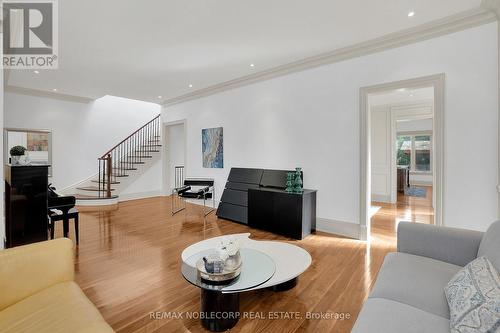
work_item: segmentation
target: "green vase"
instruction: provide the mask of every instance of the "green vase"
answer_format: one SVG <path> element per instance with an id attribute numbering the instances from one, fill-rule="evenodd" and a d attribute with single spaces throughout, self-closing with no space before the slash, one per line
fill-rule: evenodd
<path id="1" fill-rule="evenodd" d="M 287 175 L 286 188 L 286 192 L 290 192 L 290 193 L 294 191 L 294 181 L 295 173 L 293 172 L 288 172 Z"/>
<path id="2" fill-rule="evenodd" d="M 295 173 L 294 181 L 293 190 L 295 193 L 302 193 L 303 189 L 302 175 L 301 168 L 299 167 L 297 167 Z"/>

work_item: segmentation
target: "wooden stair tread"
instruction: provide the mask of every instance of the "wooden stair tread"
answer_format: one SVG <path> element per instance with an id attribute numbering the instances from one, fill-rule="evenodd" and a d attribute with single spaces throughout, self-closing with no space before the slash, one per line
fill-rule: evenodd
<path id="1" fill-rule="evenodd" d="M 96 195 L 88 195 L 76 194 L 73 196 L 77 199 L 75 200 L 95 200 L 114 199 L 119 197 L 117 195 L 113 195 L 110 197 L 105 196 L 101 195 L 102 196 Z"/>
<path id="2" fill-rule="evenodd" d="M 129 175 L 130 174 L 122 173 L 117 173 L 113 172 L 111 176 L 111 178 L 116 177 L 128 177 Z M 104 174 L 105 180 L 107 179 L 107 174 Z M 126 171 L 123 168 L 121 169 L 124 171 Z"/>
<path id="3" fill-rule="evenodd" d="M 101 189 L 97 186 L 89 186 L 85 187 L 77 187 L 78 190 L 93 191 L 104 191 L 104 192 L 108 190 L 106 189 Z M 112 191 L 116 190 L 112 188 L 110 190 Z"/>
<path id="4" fill-rule="evenodd" d="M 151 153 L 161 153 L 161 144 L 163 140 L 161 132 L 161 122 L 160 115 L 157 116 L 135 131 L 120 142 L 99 158 L 99 179 L 93 179 L 91 183 L 96 183 L 98 186 L 78 187 L 79 190 L 94 191 L 101 192 L 100 186 L 108 184 L 108 178 L 112 179 L 111 184 L 119 184 L 116 178 L 125 177 L 135 174 L 128 171 L 133 171 L 138 170 L 140 164 L 145 164 L 156 155 Z M 103 179 L 100 179 L 102 174 Z"/>
<path id="5" fill-rule="evenodd" d="M 102 181 L 96 180 L 91 180 L 92 183 L 106 183 L 107 185 L 107 181 L 100 180 Z M 114 185 L 115 184 L 120 184 L 120 182 L 116 181 L 111 181 L 110 183 Z"/>

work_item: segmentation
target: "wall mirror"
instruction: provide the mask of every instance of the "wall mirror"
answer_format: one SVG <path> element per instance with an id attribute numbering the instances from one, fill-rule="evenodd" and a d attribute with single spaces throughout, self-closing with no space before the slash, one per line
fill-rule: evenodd
<path id="1" fill-rule="evenodd" d="M 27 129 L 7 128 L 4 131 L 4 163 L 13 163 L 10 154 L 10 149 L 15 146 L 21 146 L 27 149 L 20 161 L 21 164 L 38 165 L 52 165 L 52 134 L 49 130 Z M 52 176 L 52 167 L 49 167 L 49 177 Z"/>

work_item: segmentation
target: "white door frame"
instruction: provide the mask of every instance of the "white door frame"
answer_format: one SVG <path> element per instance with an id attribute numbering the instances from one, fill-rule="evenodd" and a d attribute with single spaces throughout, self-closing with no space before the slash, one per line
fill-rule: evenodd
<path id="1" fill-rule="evenodd" d="M 187 167 L 186 163 L 187 149 L 187 120 L 185 119 L 175 121 L 162 123 L 162 150 L 163 154 L 162 169 L 162 193 L 165 197 L 171 195 L 170 188 L 170 182 L 171 182 L 169 169 L 167 169 L 170 163 L 168 150 L 169 148 L 169 143 L 167 137 L 168 133 L 169 133 L 168 129 L 172 126 L 183 125 L 184 131 L 184 165 L 185 171 Z"/>
<path id="2" fill-rule="evenodd" d="M 370 225 L 369 210 L 371 203 L 371 185 L 370 130 L 371 116 L 369 111 L 368 94 L 380 93 L 385 91 L 406 88 L 414 89 L 432 86 L 434 89 L 434 114 L 433 121 L 435 149 L 435 157 L 434 161 L 435 165 L 434 179 L 433 183 L 435 188 L 435 201 L 434 220 L 436 225 L 443 225 L 444 216 L 443 201 L 443 192 L 444 176 L 443 172 L 444 164 L 444 109 L 445 105 L 444 101 L 445 73 L 399 81 L 364 87 L 360 88 L 360 195 L 360 240 L 370 240 Z"/>

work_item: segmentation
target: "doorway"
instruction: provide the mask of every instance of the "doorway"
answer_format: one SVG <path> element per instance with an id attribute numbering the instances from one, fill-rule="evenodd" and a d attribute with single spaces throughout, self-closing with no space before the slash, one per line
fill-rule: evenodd
<path id="1" fill-rule="evenodd" d="M 444 74 L 367 87 L 360 89 L 361 123 L 361 172 L 360 177 L 361 191 L 360 195 L 361 239 L 369 241 L 372 217 L 383 213 L 387 222 L 389 214 L 393 214 L 392 220 L 394 232 L 399 221 L 408 221 L 441 224 L 443 216 L 442 201 L 443 132 Z"/>
<path id="2" fill-rule="evenodd" d="M 184 120 L 164 124 L 163 153 L 164 158 L 163 177 L 164 181 L 163 188 L 163 194 L 167 196 L 171 195 L 173 189 L 176 185 L 175 182 L 176 177 L 175 172 L 176 167 L 181 167 L 186 168 L 186 121 Z"/>

